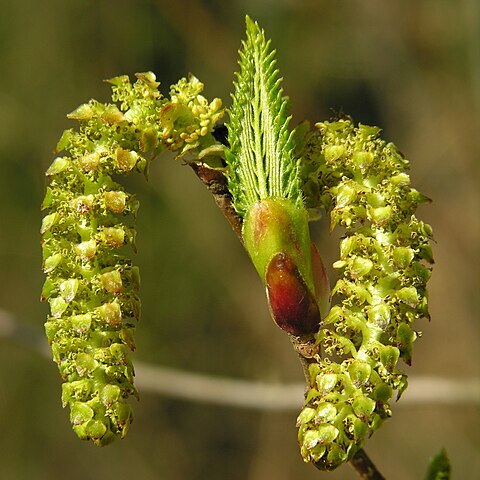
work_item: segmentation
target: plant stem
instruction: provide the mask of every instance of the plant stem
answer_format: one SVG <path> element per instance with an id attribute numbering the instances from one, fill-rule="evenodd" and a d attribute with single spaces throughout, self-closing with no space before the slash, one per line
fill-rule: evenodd
<path id="1" fill-rule="evenodd" d="M 351 458 L 350 463 L 362 479 L 369 480 L 385 480 L 385 477 L 378 471 L 376 467 L 363 449 L 361 449 Z"/>
<path id="2" fill-rule="evenodd" d="M 242 229 L 242 218 L 238 215 L 233 206 L 232 197 L 228 189 L 226 177 L 220 169 L 213 169 L 204 164 L 193 162 L 189 164 L 197 176 L 212 194 L 217 205 L 224 215 L 242 244 L 243 244 Z"/>

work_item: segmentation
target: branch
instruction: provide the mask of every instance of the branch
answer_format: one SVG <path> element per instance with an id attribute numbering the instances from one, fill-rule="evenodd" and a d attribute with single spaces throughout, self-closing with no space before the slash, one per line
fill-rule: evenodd
<path id="1" fill-rule="evenodd" d="M 363 449 L 361 449 L 351 458 L 350 463 L 362 479 L 369 480 L 385 480 L 385 477 L 378 471 L 376 467 Z"/>
<path id="2" fill-rule="evenodd" d="M 227 180 L 221 169 L 217 169 L 211 168 L 204 164 L 196 162 L 191 162 L 189 165 L 200 180 L 212 194 L 217 205 L 231 226 L 241 243 L 243 244 L 242 229 L 242 219 L 236 212 L 233 206 L 233 200 L 227 185 Z"/>
<path id="3" fill-rule="evenodd" d="M 136 361 L 136 383 L 141 393 L 150 393 L 183 400 L 263 411 L 274 411 L 291 412 L 298 411 L 303 401 L 304 383 L 272 384 L 198 374 Z M 398 406 L 425 405 L 435 404 L 448 406 L 465 405 L 480 405 L 480 378 L 452 379 L 430 376 L 418 376 L 409 379 L 409 387 Z M 39 353 L 46 358 L 51 359 L 51 353 L 45 338 L 40 330 L 17 320 L 8 312 L 0 309 L 0 339 L 16 342 Z"/>

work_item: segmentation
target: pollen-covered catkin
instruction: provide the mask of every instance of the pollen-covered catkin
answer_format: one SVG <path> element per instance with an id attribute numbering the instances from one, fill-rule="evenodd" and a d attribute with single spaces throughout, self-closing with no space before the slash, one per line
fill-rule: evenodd
<path id="1" fill-rule="evenodd" d="M 200 93 L 204 86 L 194 77 L 183 79 L 171 88 L 171 99 L 162 98 L 153 72 L 139 73 L 133 85 L 126 75 L 112 79 L 114 104 L 103 104 L 93 100 L 77 108 L 69 117 L 80 122 L 79 130 L 66 130 L 57 145 L 57 152 L 62 155 L 55 159 L 46 173 L 49 183 L 42 208 L 48 210 L 41 227 L 43 255 L 43 270 L 47 276 L 41 297 L 50 303 L 50 313 L 45 328 L 55 361 L 65 382 L 62 387 L 62 404 L 70 407 L 70 418 L 75 432 L 82 439 L 89 439 L 98 445 L 106 445 L 118 437 L 124 437 L 132 420 L 132 410 L 126 399 L 137 393 L 133 383 L 134 371 L 127 351 L 135 349 L 134 328 L 140 314 L 139 287 L 139 272 L 128 257 L 129 248 L 135 250 L 135 234 L 134 222 L 139 202 L 113 178 L 137 171 L 146 173 L 149 162 L 165 148 L 181 153 L 194 149 L 206 148 L 214 142 L 211 132 L 215 123 L 222 113 L 220 100 L 216 99 L 210 104 Z"/>
<path id="2" fill-rule="evenodd" d="M 431 227 L 416 218 L 414 213 L 419 204 L 429 200 L 410 186 L 407 161 L 391 143 L 384 142 L 379 136 L 380 129 L 362 125 L 355 127 L 349 119 L 317 124 L 321 135 L 312 140 L 321 146 L 321 154 L 305 183 L 317 183 L 318 198 L 330 214 L 331 229 L 340 224 L 346 231 L 340 245 L 340 259 L 333 264 L 340 276 L 332 291 L 333 308 L 322 322 L 316 338 L 322 352 L 309 367 L 310 380 L 304 408 L 298 417 L 299 440 L 304 461 L 314 461 L 320 468 L 333 469 L 351 458 L 364 442 L 391 413 L 389 403 L 396 393 L 399 397 L 407 385 L 406 376 L 397 369 L 399 359 L 411 364 L 413 342 L 418 337 L 413 327 L 415 320 L 428 316 L 426 284 L 431 274 L 428 264 L 433 262 L 430 240 L 432 236 Z"/>

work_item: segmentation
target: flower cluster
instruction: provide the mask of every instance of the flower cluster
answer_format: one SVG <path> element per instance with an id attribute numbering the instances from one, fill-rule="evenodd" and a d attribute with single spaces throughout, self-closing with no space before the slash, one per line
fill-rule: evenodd
<path id="1" fill-rule="evenodd" d="M 138 295 L 140 279 L 138 269 L 128 257 L 128 247 L 135 249 L 135 231 L 134 222 L 139 204 L 134 195 L 126 191 L 112 177 L 137 172 L 146 173 L 149 161 L 166 148 L 176 151 L 201 145 L 196 141 L 187 145 L 192 126 L 209 120 L 201 134 L 206 144 L 215 143 L 211 134 L 212 124 L 218 117 L 218 101 L 209 109 L 204 108 L 206 100 L 198 94 L 202 85 L 196 79 L 182 80 L 171 90 L 175 93 L 171 100 L 161 97 L 153 72 L 136 74 L 137 80 L 133 85 L 126 75 L 111 79 L 114 103 L 104 104 L 94 100 L 80 106 L 67 117 L 79 121 L 79 128 L 65 131 L 57 146 L 57 152 L 65 154 L 55 159 L 45 174 L 49 181 L 43 205 L 49 212 L 42 220 L 43 271 L 47 274 L 41 297 L 50 303 L 50 315 L 45 325 L 53 356 L 63 378 L 62 399 L 64 406 L 69 406 L 74 431 L 83 439 L 90 439 L 97 445 L 106 445 L 118 437 L 124 437 L 132 420 L 132 412 L 126 398 L 138 394 L 133 384 L 134 371 L 127 351 L 135 349 L 134 336 L 135 323 L 140 317 L 140 303 Z M 180 109 L 190 114 L 187 124 L 180 124 L 164 113 L 169 110 Z M 180 139 L 174 143 L 168 141 L 174 137 Z M 175 124 L 174 135 L 170 129 Z"/>
<path id="2" fill-rule="evenodd" d="M 223 115 L 222 102 L 218 97 L 209 103 L 207 99 L 201 95 L 204 85 L 191 74 L 188 79 L 182 78 L 177 84 L 172 86 L 170 91 L 171 101 L 163 107 L 160 113 L 160 122 L 162 126 L 162 137 L 170 149 L 174 151 L 180 151 L 180 156 L 193 149 L 210 146 L 206 143 L 207 135 L 212 133 L 214 126 Z"/>
<path id="3" fill-rule="evenodd" d="M 316 339 L 321 352 L 309 366 L 309 387 L 304 408 L 298 418 L 300 447 L 305 461 L 313 461 L 321 468 L 332 469 L 351 458 L 367 438 L 391 414 L 389 403 L 396 391 L 399 397 L 407 385 L 406 376 L 397 369 L 399 359 L 411 365 L 413 343 L 417 336 L 412 324 L 421 317 L 428 317 L 426 283 L 430 276 L 429 264 L 433 262 L 430 240 L 432 236 L 431 227 L 417 219 L 414 214 L 418 204 L 429 200 L 410 186 L 407 161 L 393 144 L 384 142 L 379 136 L 380 129 L 362 125 L 355 127 L 349 119 L 316 124 L 320 133 L 309 141 L 321 146 L 320 156 L 310 162 L 317 168 L 306 168 L 309 174 L 304 183 L 318 184 L 319 201 L 330 212 L 331 228 L 340 225 L 346 230 L 340 245 L 340 259 L 333 264 L 339 272 L 339 278 L 332 291 L 332 299 L 335 304 L 321 323 Z"/>

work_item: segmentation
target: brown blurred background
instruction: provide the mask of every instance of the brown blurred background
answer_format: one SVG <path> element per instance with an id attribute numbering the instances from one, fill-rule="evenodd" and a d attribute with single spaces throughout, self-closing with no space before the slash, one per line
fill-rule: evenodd
<path id="1" fill-rule="evenodd" d="M 206 84 L 206 97 L 221 96 L 227 105 L 246 13 L 259 21 L 273 41 L 296 121 L 328 119 L 332 109 L 352 115 L 356 121 L 383 126 L 385 137 L 395 142 L 412 163 L 412 184 L 435 201 L 419 211 L 419 216 L 434 227 L 436 264 L 430 286 L 431 323 L 418 324 L 424 335 L 417 343 L 411 376 L 425 374 L 459 378 L 479 377 L 479 214 L 478 173 L 480 113 L 480 8 L 477 0 L 372 0 L 368 1 L 286 0 L 101 0 L 65 1 L 0 0 L 0 308 L 12 313 L 20 324 L 41 332 L 48 307 L 38 302 L 43 276 L 40 271 L 39 208 L 45 187 L 44 172 L 53 157 L 53 149 L 63 129 L 71 126 L 64 115 L 91 97 L 106 101 L 110 90 L 101 80 L 120 74 L 154 70 L 167 93 L 170 84 L 191 71 Z M 348 465 L 329 475 L 303 463 L 296 444 L 295 413 L 266 413 L 182 401 L 145 393 L 135 408 L 135 421 L 127 438 L 101 450 L 76 438 L 60 402 L 60 380 L 56 366 L 22 344 L 4 338 L 0 343 L 0 479 L 87 479 L 238 480 L 355 479 L 356 475 Z M 244 252 L 207 192 L 189 169 L 164 156 L 152 166 L 149 184 L 141 178 L 128 180 L 141 201 L 137 260 L 142 272 L 143 320 L 139 326 L 136 359 L 195 372 L 275 383 L 299 382 L 303 373 L 286 337 L 271 323 L 260 283 Z M 456 479 L 480 479 L 480 419 L 477 405 L 395 405 L 394 415 L 367 444 L 367 450 L 389 480 L 423 478 L 428 458 L 444 445 L 450 454 Z M 314 230 L 327 264 L 337 259 L 337 242 L 322 224 Z"/>

